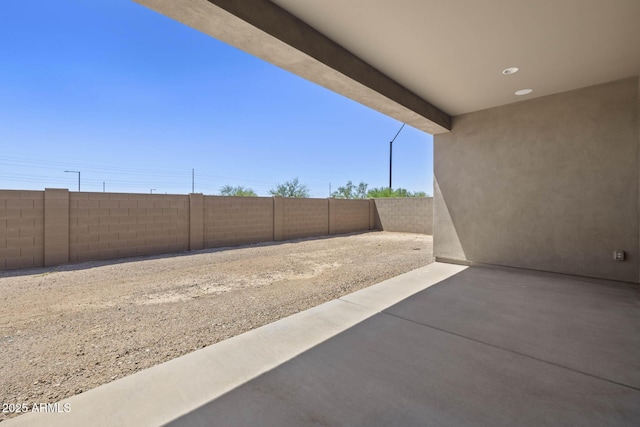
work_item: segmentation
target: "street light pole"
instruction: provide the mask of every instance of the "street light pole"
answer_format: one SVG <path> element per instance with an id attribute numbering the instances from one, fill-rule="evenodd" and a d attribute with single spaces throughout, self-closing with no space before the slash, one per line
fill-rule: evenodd
<path id="1" fill-rule="evenodd" d="M 389 166 L 389 188 L 391 191 L 392 185 L 392 147 L 393 141 L 394 140 L 390 141 L 390 147 Z"/>
<path id="2" fill-rule="evenodd" d="M 392 188 L 392 145 L 395 140 L 404 127 L 405 126 L 404 122 L 401 127 L 397 133 L 394 137 L 390 142 L 390 148 L 389 169 L 389 189 L 391 192 Z"/>
<path id="3" fill-rule="evenodd" d="M 78 192 L 80 192 L 81 184 L 81 172 L 79 171 L 72 171 L 66 170 L 65 173 L 77 173 L 78 175 Z"/>

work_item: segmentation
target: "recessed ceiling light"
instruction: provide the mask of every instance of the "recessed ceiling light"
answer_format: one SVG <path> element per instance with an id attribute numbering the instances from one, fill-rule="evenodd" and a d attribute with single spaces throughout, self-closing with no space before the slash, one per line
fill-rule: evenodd
<path id="1" fill-rule="evenodd" d="M 513 74 L 517 72 L 520 69 L 516 67 L 509 67 L 511 68 L 507 68 L 502 71 L 502 74 L 507 75 Z"/>
<path id="2" fill-rule="evenodd" d="M 526 95 L 532 93 L 533 90 L 531 89 L 522 89 L 515 92 L 515 95 L 519 96 Z"/>

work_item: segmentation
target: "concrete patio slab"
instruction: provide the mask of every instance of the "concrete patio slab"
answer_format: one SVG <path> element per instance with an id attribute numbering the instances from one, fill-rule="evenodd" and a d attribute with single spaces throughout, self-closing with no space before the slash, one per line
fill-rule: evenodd
<path id="1" fill-rule="evenodd" d="M 224 426 L 423 426 L 539 426 L 544 425 L 573 426 L 636 425 L 640 417 L 640 391 L 601 380 L 544 362 L 385 314 L 379 314 L 193 412 L 168 424 L 172 427 L 217 425 Z"/>
<path id="2" fill-rule="evenodd" d="M 640 390 L 640 286 L 623 283 L 507 268 L 471 268 L 388 309 L 386 313 L 424 325 L 552 363 Z"/>

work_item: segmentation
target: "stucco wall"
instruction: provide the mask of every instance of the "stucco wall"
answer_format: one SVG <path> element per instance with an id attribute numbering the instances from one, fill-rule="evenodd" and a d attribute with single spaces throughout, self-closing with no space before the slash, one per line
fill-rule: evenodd
<path id="1" fill-rule="evenodd" d="M 518 267 L 626 281 L 639 282 L 640 162 L 639 79 L 635 77 L 455 117 L 451 134 L 435 135 L 434 154 L 435 160 L 434 255 L 438 258 Z M 627 261 L 614 262 L 613 253 L 618 248 L 627 253 Z"/>
<path id="2" fill-rule="evenodd" d="M 406 232 L 433 235 L 433 198 L 429 197 L 427 198 L 391 198 L 375 199 L 376 217 L 376 228 L 380 230 L 395 232 Z"/>

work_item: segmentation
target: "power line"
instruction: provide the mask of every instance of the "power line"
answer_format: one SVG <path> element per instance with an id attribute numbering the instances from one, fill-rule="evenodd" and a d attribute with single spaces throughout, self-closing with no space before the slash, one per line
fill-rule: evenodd
<path id="1" fill-rule="evenodd" d="M 105 181 L 109 181 L 111 189 L 129 190 L 143 192 L 151 188 L 161 188 L 182 193 L 188 192 L 187 170 L 170 169 L 130 168 L 86 162 L 25 159 L 13 156 L 0 155 L 0 166 L 7 166 L 18 171 L 14 173 L 0 172 L 0 188 L 3 187 L 2 182 L 9 182 L 31 184 L 41 184 L 45 187 L 50 186 L 69 186 L 69 180 L 60 177 L 60 168 L 76 171 L 82 170 L 82 183 L 89 188 L 99 188 L 104 192 L 106 186 Z M 257 179 L 251 176 L 217 174 L 205 171 L 199 173 L 199 191 L 208 194 L 217 194 L 223 185 L 230 184 L 247 186 L 261 193 L 267 193 L 277 182 Z M 195 168 L 191 168 L 191 191 L 195 192 Z M 305 183 L 326 183 L 326 181 L 313 180 Z"/>

